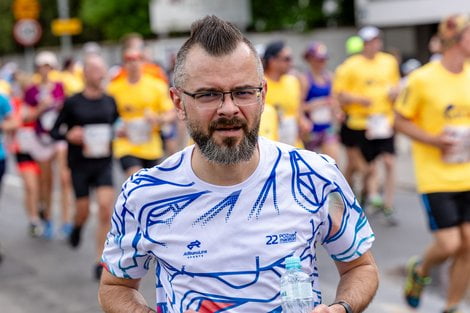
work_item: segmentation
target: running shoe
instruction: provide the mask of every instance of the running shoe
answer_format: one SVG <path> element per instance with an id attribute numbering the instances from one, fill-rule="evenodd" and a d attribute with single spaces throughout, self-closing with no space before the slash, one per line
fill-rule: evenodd
<path id="1" fill-rule="evenodd" d="M 382 211 L 384 206 L 383 198 L 379 195 L 375 195 L 367 198 L 364 208 L 367 215 L 374 215 Z"/>
<path id="2" fill-rule="evenodd" d="M 29 233 L 31 237 L 36 238 L 40 237 L 42 234 L 42 230 L 40 225 L 35 223 L 30 223 L 29 228 Z"/>
<path id="3" fill-rule="evenodd" d="M 45 239 L 50 240 L 53 238 L 53 223 L 49 220 L 44 220 L 43 223 L 43 234 L 42 234 Z"/>
<path id="4" fill-rule="evenodd" d="M 396 217 L 394 209 L 390 207 L 386 207 L 384 206 L 382 210 L 384 216 L 384 220 L 387 226 L 397 226 L 398 224 L 398 220 Z"/>
<path id="5" fill-rule="evenodd" d="M 69 223 L 64 223 L 66 224 L 63 224 L 60 231 L 61 237 L 62 238 L 69 238 L 71 234 L 73 229 L 73 225 Z"/>
<path id="6" fill-rule="evenodd" d="M 71 233 L 69 237 L 69 243 L 72 248 L 76 248 L 79 246 L 81 237 L 81 226 L 74 226 Z"/>
<path id="7" fill-rule="evenodd" d="M 427 276 L 423 276 L 419 275 L 416 271 L 416 267 L 419 265 L 420 261 L 417 257 L 413 257 L 408 261 L 407 270 L 407 274 L 405 286 L 405 299 L 408 305 L 413 308 L 417 308 L 419 305 L 422 292 L 425 286 L 429 285 L 431 282 L 431 278 Z"/>

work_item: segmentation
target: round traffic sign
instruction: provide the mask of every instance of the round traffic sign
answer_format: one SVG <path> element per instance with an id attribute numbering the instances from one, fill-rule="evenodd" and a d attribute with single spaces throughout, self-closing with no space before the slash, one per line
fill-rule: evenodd
<path id="1" fill-rule="evenodd" d="M 15 24 L 13 30 L 13 35 L 16 41 L 20 44 L 24 46 L 31 46 L 37 43 L 41 37 L 42 33 L 42 29 L 40 24 L 36 20 L 30 19 L 19 19 Z"/>

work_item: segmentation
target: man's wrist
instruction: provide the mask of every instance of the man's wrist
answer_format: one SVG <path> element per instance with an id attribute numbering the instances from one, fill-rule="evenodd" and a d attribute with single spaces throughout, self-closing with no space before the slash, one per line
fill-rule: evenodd
<path id="1" fill-rule="evenodd" d="M 340 300 L 329 305 L 330 307 L 334 305 L 341 306 L 344 308 L 344 312 L 347 313 L 353 313 L 351 306 L 346 301 Z"/>

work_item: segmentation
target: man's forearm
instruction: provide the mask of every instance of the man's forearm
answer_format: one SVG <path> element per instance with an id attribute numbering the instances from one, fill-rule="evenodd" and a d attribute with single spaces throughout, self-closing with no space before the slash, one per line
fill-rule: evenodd
<path id="1" fill-rule="evenodd" d="M 377 267 L 371 263 L 366 265 L 362 265 L 350 270 L 341 277 L 337 290 L 336 299 L 345 301 L 351 305 L 354 313 L 363 312 L 368 305 L 372 300 L 378 287 L 378 278 Z"/>
<path id="2" fill-rule="evenodd" d="M 99 290 L 99 302 L 102 308 L 103 312 L 110 313 L 126 313 L 130 312 L 137 313 L 144 313 L 157 312 L 148 306 L 143 296 L 138 290 L 124 286 L 114 285 L 102 285 Z"/>

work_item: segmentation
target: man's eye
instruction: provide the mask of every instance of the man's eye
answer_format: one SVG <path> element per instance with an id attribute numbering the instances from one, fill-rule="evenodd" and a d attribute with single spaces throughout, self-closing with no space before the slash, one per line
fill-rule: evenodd
<path id="1" fill-rule="evenodd" d="M 216 99 L 220 97 L 220 93 L 214 92 L 203 92 L 205 93 L 200 93 L 195 95 L 195 98 L 198 100 L 205 100 Z"/>
<path id="2" fill-rule="evenodd" d="M 253 90 L 237 90 L 239 91 L 235 91 L 234 94 L 235 97 L 249 97 L 254 95 L 255 93 L 255 91 Z"/>

